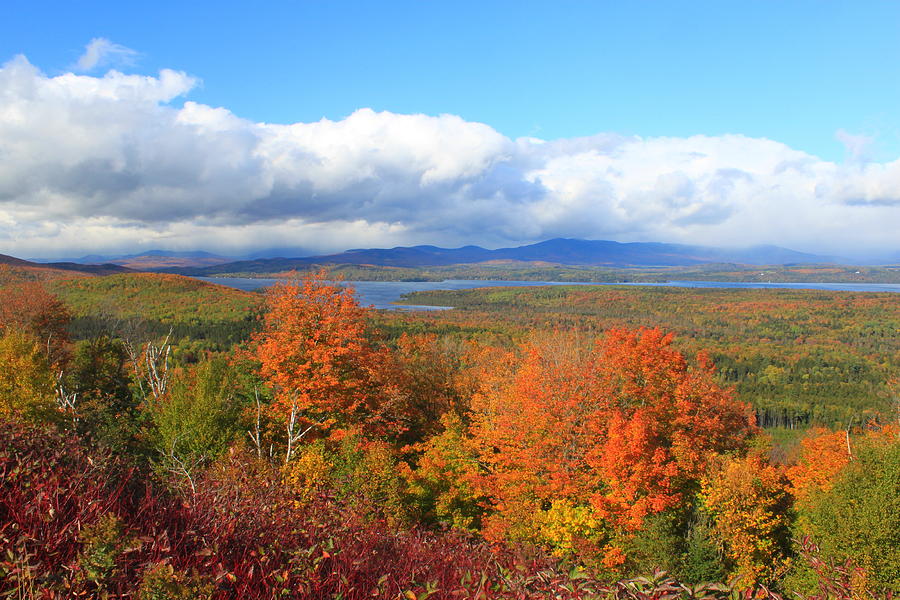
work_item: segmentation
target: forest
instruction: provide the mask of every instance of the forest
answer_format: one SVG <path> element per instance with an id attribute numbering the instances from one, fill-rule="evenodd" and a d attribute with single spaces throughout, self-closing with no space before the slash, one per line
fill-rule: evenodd
<path id="1" fill-rule="evenodd" d="M 900 367 L 900 305 L 895 294 L 773 289 L 692 289 L 688 288 L 558 286 L 531 288 L 486 288 L 469 290 L 418 292 L 405 299 L 409 304 L 455 306 L 456 310 L 418 314 L 414 317 L 386 314 L 384 318 L 400 322 L 399 329 L 419 326 L 423 331 L 441 327 L 518 339 L 526 332 L 549 328 L 595 333 L 619 326 L 634 328 L 652 324 L 677 335 L 683 347 L 691 352 L 708 351 L 716 366 L 720 383 L 735 386 L 736 395 L 753 406 L 762 426 L 793 427 L 815 425 L 838 428 L 865 422 L 872 418 L 889 419 L 896 406 L 890 383 Z"/>
<path id="2" fill-rule="evenodd" d="M 257 295 L 174 275 L 139 274 L 51 278 L 5 273 L 0 298 L 0 598 L 264 599 L 273 598 L 409 599 L 494 598 L 886 598 L 900 591 L 900 313 L 892 294 L 806 291 L 563 286 L 418 293 L 407 302 L 456 306 L 443 312 L 375 311 L 322 271 L 291 277 Z"/>

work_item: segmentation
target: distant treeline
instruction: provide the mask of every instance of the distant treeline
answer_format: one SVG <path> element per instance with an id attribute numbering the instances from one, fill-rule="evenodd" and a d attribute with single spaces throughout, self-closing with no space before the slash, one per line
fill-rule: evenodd
<path id="1" fill-rule="evenodd" d="M 565 266 L 517 262 L 494 264 L 468 264 L 414 268 L 374 265 L 336 264 L 302 264 L 286 259 L 282 262 L 261 261 L 257 264 L 243 262 L 233 265 L 227 263 L 213 267 L 166 269 L 168 271 L 193 276 L 265 278 L 282 276 L 293 270 L 303 273 L 315 272 L 322 268 L 347 280 L 366 281 L 441 281 L 449 279 L 595 282 L 600 283 L 653 283 L 682 280 L 737 282 L 775 282 L 780 283 L 801 282 L 824 283 L 900 283 L 900 267 L 884 267 L 817 265 L 755 266 L 728 264 L 711 264 L 691 267 L 625 268 Z"/>

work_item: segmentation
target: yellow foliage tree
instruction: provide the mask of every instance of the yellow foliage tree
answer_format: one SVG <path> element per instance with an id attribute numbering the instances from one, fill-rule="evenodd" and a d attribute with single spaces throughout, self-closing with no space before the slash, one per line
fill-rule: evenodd
<path id="1" fill-rule="evenodd" d="M 592 547 L 605 540 L 609 535 L 609 529 L 605 522 L 597 517 L 592 507 L 585 505 L 577 505 L 566 499 L 553 500 L 549 509 L 542 514 L 544 520 L 540 525 L 540 533 L 543 540 L 552 550 L 553 554 L 558 556 L 575 555 L 582 555 L 585 543 Z"/>
<path id="2" fill-rule="evenodd" d="M 777 468 L 759 456 L 751 455 L 744 458 L 727 459 L 721 467 L 702 483 L 701 499 L 715 522 L 713 531 L 732 565 L 734 574 L 741 576 L 747 585 L 774 580 L 787 566 L 790 538 L 788 512 L 791 502 L 786 479 Z"/>
<path id="3" fill-rule="evenodd" d="M 295 504 L 299 506 L 304 505 L 311 501 L 316 494 L 327 488 L 330 483 L 332 465 L 322 443 L 314 443 L 303 446 L 292 461 L 283 466 L 282 472 L 284 483 L 296 496 Z"/>
<path id="4" fill-rule="evenodd" d="M 45 352 L 34 338 L 20 331 L 10 330 L 0 339 L 0 415 L 9 418 L 17 418 L 32 422 L 50 420 L 56 415 L 54 399 L 54 382 Z"/>
<path id="5" fill-rule="evenodd" d="M 440 419 L 445 431 L 416 446 L 420 453 L 416 470 L 407 468 L 405 474 L 410 494 L 417 502 L 426 520 L 444 523 L 460 529 L 477 530 L 481 527 L 484 499 L 471 482 L 475 480 L 479 467 L 476 453 L 470 448 L 465 435 L 465 427 L 458 415 L 449 411 Z"/>

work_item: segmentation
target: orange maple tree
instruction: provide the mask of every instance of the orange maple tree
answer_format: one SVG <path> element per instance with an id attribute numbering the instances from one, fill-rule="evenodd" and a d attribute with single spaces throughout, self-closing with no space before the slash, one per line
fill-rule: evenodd
<path id="1" fill-rule="evenodd" d="M 40 282 L 27 282 L 0 289 L 0 329 L 22 331 L 31 335 L 45 348 L 51 365 L 66 361 L 67 355 L 66 351 L 69 340 L 68 331 L 70 316 L 68 308 L 54 295 L 47 291 Z"/>
<path id="2" fill-rule="evenodd" d="M 742 448 L 755 429 L 748 406 L 733 399 L 730 392 L 716 383 L 711 362 L 701 354 L 692 366 L 671 344 L 673 338 L 656 329 L 627 330 L 613 329 L 596 345 L 553 342 L 522 347 L 520 361 L 510 369 L 509 359 L 497 354 L 501 374 L 512 372 L 503 384 L 486 376 L 487 385 L 472 401 L 471 441 L 484 468 L 475 484 L 492 500 L 493 514 L 485 520 L 486 534 L 495 537 L 516 537 L 520 531 L 533 531 L 542 511 L 551 510 L 556 500 L 565 500 L 574 511 L 588 503 L 595 518 L 616 529 L 639 530 L 645 517 L 674 507 L 699 487 L 699 479 L 714 456 Z"/>
<path id="3" fill-rule="evenodd" d="M 790 482 L 790 490 L 799 504 L 807 503 L 815 493 L 831 491 L 836 478 L 852 460 L 853 445 L 860 443 L 864 445 L 869 444 L 889 443 L 897 440 L 900 429 L 897 425 L 888 424 L 879 426 L 871 423 L 864 428 L 852 430 L 835 431 L 825 428 L 814 428 L 807 432 L 800 444 L 800 451 L 795 463 L 785 469 L 785 474 Z"/>
<path id="4" fill-rule="evenodd" d="M 376 352 L 367 339 L 367 309 L 360 306 L 351 288 L 327 281 L 324 270 L 297 280 L 280 282 L 268 289 L 266 300 L 268 311 L 264 314 L 262 331 L 256 336 L 255 354 L 261 365 L 261 374 L 275 392 L 275 410 L 284 416 L 294 412 L 306 423 L 326 430 L 331 427 L 343 427 L 360 421 L 367 405 L 373 398 L 373 375 L 377 360 Z"/>
<path id="5" fill-rule="evenodd" d="M 791 491 L 798 502 L 805 502 L 814 492 L 830 490 L 835 477 L 850 461 L 850 455 L 848 447 L 847 433 L 843 431 L 832 431 L 826 428 L 813 428 L 801 441 L 801 449 L 797 462 L 786 469 L 786 475 L 790 481 Z"/>
<path id="6" fill-rule="evenodd" d="M 589 374 L 585 369 L 584 348 L 580 348 L 569 336 L 559 335 L 552 338 L 538 340 L 519 349 L 519 354 L 499 351 L 481 355 L 485 363 L 481 389 L 472 399 L 471 443 L 480 462 L 485 468 L 473 483 L 479 491 L 491 499 L 492 513 L 484 522 L 484 534 L 492 538 L 515 537 L 526 538 L 538 529 L 534 521 L 542 507 L 556 500 L 569 498 L 575 501 L 586 497 L 585 456 L 591 442 L 584 427 L 591 404 Z"/>
<path id="7" fill-rule="evenodd" d="M 597 373 L 597 393 L 600 401 L 591 418 L 594 435 L 601 443 L 596 444 L 587 458 L 588 464 L 597 470 L 603 490 L 593 496 L 592 503 L 603 516 L 628 529 L 639 529 L 645 516 L 674 507 L 682 501 L 684 492 L 694 490 L 712 458 L 722 453 L 742 448 L 756 429 L 749 406 L 734 399 L 729 391 L 715 382 L 713 365 L 705 354 L 699 354 L 693 367 L 672 344 L 673 336 L 658 329 L 641 329 L 637 331 L 614 329 L 600 343 L 594 357 L 593 371 Z"/>

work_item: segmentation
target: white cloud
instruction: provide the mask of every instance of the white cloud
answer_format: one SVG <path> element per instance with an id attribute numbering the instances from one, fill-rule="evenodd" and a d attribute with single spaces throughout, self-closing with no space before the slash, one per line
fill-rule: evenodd
<path id="1" fill-rule="evenodd" d="M 868 160 L 870 148 L 875 141 L 873 137 L 860 134 L 853 134 L 843 129 L 839 129 L 835 134 L 836 139 L 842 143 L 848 156 L 853 160 L 863 162 Z"/>
<path id="2" fill-rule="evenodd" d="M 104 38 L 94 38 L 86 45 L 84 53 L 78 59 L 76 65 L 79 71 L 89 71 L 95 68 L 115 64 L 121 66 L 128 66 L 132 64 L 139 54 L 135 51 Z"/>
<path id="3" fill-rule="evenodd" d="M 830 163 L 771 140 L 732 135 L 679 138 L 643 138 L 608 134 L 550 141 L 531 138 L 509 139 L 488 126 L 451 115 L 405 115 L 361 109 L 343 119 L 282 125 L 250 122 L 226 110 L 189 101 L 176 105 L 198 82 L 184 73 L 165 70 L 155 77 L 122 74 L 46 76 L 20 56 L 0 68 L 0 252 L 36 256 L 81 251 L 112 251 L 130 246 L 183 248 L 202 247 L 223 251 L 272 246 L 303 246 L 323 250 L 416 243 L 505 245 L 559 236 L 732 245 L 775 243 L 803 250 L 835 252 L 895 249 L 900 215 L 900 163 Z"/>

